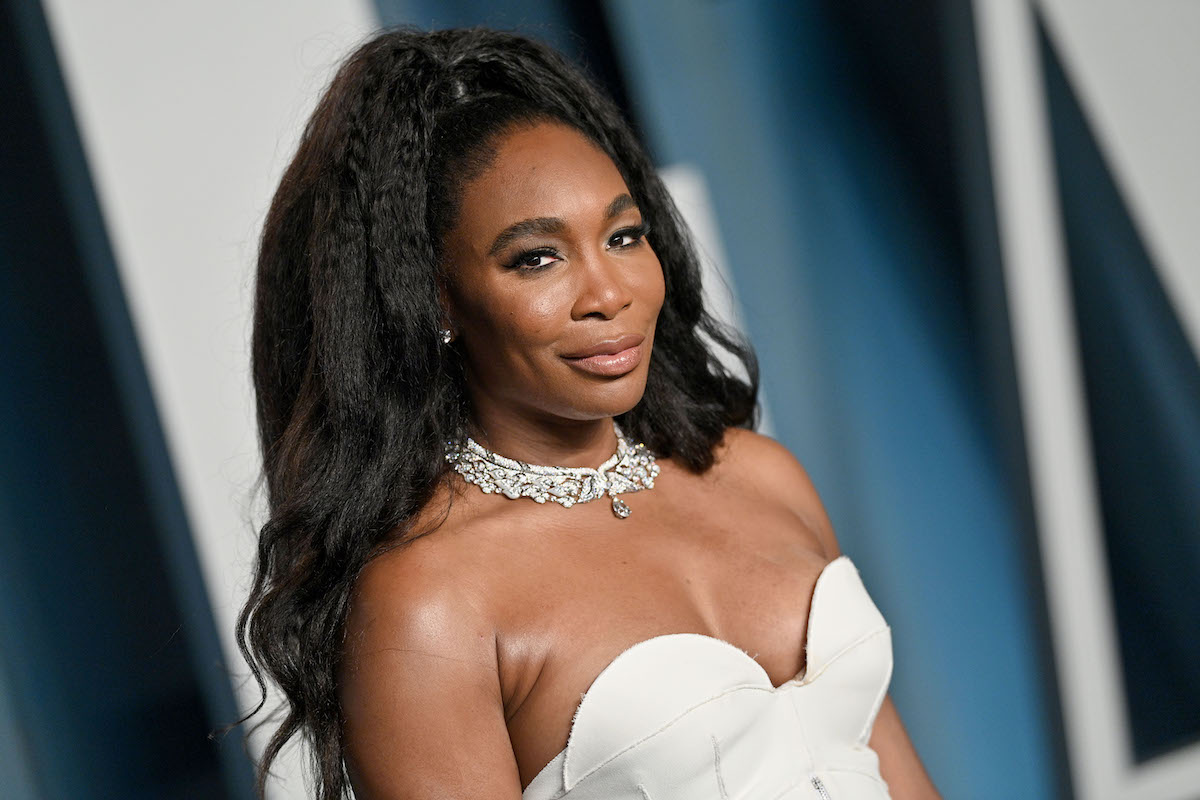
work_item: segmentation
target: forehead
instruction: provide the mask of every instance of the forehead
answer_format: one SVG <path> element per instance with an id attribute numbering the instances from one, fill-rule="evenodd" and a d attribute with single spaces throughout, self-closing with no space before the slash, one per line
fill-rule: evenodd
<path id="1" fill-rule="evenodd" d="M 593 214 L 600 215 L 616 195 L 627 192 L 624 180 L 609 156 L 584 135 L 571 127 L 558 123 L 546 122 L 520 128 L 504 136 L 497 144 L 495 157 L 489 167 L 464 187 L 462 199 L 462 220 L 482 232 L 503 227 L 517 220 L 538 217 L 557 217 L 568 219 L 573 216 Z"/>

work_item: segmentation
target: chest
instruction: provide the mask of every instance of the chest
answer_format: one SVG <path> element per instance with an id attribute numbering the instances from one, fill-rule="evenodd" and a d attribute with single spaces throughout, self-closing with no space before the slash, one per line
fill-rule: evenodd
<path id="1" fill-rule="evenodd" d="M 813 586 L 826 560 L 818 541 L 799 518 L 779 505 L 757 503 L 744 494 L 706 487 L 707 491 L 633 495 L 628 499 L 634 514 L 620 521 L 598 503 L 538 517 L 546 528 L 526 530 L 504 564 L 498 644 L 502 690 L 510 736 L 524 783 L 565 746 L 570 723 L 581 696 L 609 663 L 634 644 L 666 633 L 700 633 L 732 643 L 759 662 L 775 685 L 792 678 L 804 668 L 803 646 Z"/>

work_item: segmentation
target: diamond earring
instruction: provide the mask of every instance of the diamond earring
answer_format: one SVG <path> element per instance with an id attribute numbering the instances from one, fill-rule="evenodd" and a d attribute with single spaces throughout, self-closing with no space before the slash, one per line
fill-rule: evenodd
<path id="1" fill-rule="evenodd" d="M 453 335 L 451 329 L 442 329 L 439 331 L 441 340 L 443 344 L 449 344 L 453 339 Z"/>

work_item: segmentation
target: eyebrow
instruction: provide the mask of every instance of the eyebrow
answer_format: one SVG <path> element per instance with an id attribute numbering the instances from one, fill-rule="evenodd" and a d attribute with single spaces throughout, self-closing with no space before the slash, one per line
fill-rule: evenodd
<path id="1" fill-rule="evenodd" d="M 489 250 L 489 255 L 494 256 L 514 241 L 530 235 L 547 235 L 561 233 L 567 224 L 563 219 L 556 217 L 539 217 L 519 221 L 507 227 L 497 235 Z M 605 209 L 604 220 L 608 221 L 624 211 L 637 207 L 629 193 L 622 193 L 614 198 Z"/>

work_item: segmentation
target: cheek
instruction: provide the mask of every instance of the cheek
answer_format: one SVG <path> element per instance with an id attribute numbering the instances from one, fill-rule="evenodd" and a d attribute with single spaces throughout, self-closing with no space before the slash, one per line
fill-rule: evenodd
<path id="1" fill-rule="evenodd" d="M 512 351 L 523 351 L 529 347 L 553 343 L 559 338 L 565 314 L 569 318 L 569 301 L 565 287 L 548 282 L 532 282 L 494 289 L 485 296 L 474 298 L 470 311 L 481 345 L 489 349 L 497 348 Z"/>
<path id="2" fill-rule="evenodd" d="M 648 304 L 652 305 L 656 315 L 660 309 L 665 299 L 665 277 L 660 263 L 656 255 L 651 258 L 643 274 L 643 292 Z"/>
<path id="3" fill-rule="evenodd" d="M 530 341 L 539 342 L 550 342 L 557 339 L 561 331 L 564 320 L 570 313 L 566 294 L 561 287 L 547 286 L 532 288 L 514 300 L 518 310 L 514 312 L 514 319 L 518 321 L 520 329 L 526 333 Z"/>

